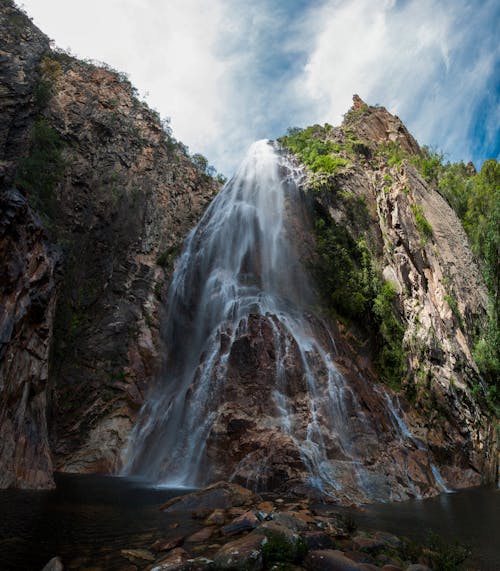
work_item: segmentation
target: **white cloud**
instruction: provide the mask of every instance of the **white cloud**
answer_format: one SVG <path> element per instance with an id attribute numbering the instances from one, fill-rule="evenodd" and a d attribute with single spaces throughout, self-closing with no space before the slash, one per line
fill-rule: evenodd
<path id="1" fill-rule="evenodd" d="M 316 114 L 331 122 L 337 123 L 350 105 L 350 96 L 356 92 L 370 104 L 379 103 L 401 116 L 422 143 L 438 144 L 455 159 L 470 159 L 472 154 L 470 130 L 477 108 L 488 89 L 499 54 L 498 46 L 487 42 L 483 36 L 485 29 L 492 24 L 490 17 L 495 12 L 493 2 L 468 3 L 452 1 L 412 0 L 398 3 L 368 0 L 335 1 L 331 0 L 315 13 L 316 40 L 303 74 L 297 81 L 301 83 L 303 96 L 314 102 Z"/>
<path id="2" fill-rule="evenodd" d="M 498 94 L 488 95 L 500 57 L 496 33 L 499 13 L 496 0 L 324 0 L 320 2 L 269 0 L 127 0 L 24 0 L 25 7 L 37 24 L 63 48 L 70 46 L 79 57 L 99 59 L 128 74 L 141 93 L 149 92 L 148 102 L 164 116 L 171 116 L 175 136 L 196 152 L 203 152 L 215 166 L 230 175 L 248 145 L 255 139 L 280 135 L 288 126 L 327 122 L 338 124 L 351 104 L 352 93 L 358 93 L 370 104 L 379 103 L 400 116 L 421 143 L 437 144 L 454 159 L 469 159 L 475 149 L 493 145 L 498 132 Z M 481 113 L 489 117 L 480 134 L 470 135 Z"/>

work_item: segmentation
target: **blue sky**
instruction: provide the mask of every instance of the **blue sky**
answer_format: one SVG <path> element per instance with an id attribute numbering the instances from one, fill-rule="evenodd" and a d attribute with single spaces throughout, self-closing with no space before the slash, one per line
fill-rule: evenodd
<path id="1" fill-rule="evenodd" d="M 351 104 L 351 96 L 357 92 L 368 104 L 380 104 L 401 117 L 420 143 L 436 146 L 451 160 L 473 160 L 476 166 L 500 153 L 500 41 L 500 2 L 494 0 L 252 0 L 73 0 L 24 0 L 22 5 L 31 17 L 58 45 L 80 57 L 101 60 L 126 73 L 152 107 L 171 119 L 174 134 L 194 152 L 201 152 L 220 170 L 230 176 L 252 140 L 278 137 L 290 126 L 306 126 L 315 122 L 339 124 Z"/>

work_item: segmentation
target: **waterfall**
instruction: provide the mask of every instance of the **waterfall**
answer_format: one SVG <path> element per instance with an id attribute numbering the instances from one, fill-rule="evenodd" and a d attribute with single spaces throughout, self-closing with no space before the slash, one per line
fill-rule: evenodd
<path id="1" fill-rule="evenodd" d="M 272 143 L 264 140 L 253 143 L 234 177 L 224 186 L 186 242 L 169 287 L 163 336 L 166 350 L 162 372 L 146 400 L 130 440 L 123 472 L 142 476 L 159 484 L 175 487 L 204 485 L 217 478 L 233 479 L 250 487 L 268 489 L 287 482 L 305 483 L 329 494 L 364 499 L 389 499 L 402 477 L 387 451 L 388 445 L 401 446 L 400 432 L 408 431 L 395 413 L 396 425 L 386 420 L 385 399 L 366 382 L 361 389 L 372 404 L 368 407 L 334 363 L 336 348 L 328 324 L 314 314 L 316 299 L 301 258 L 301 246 L 311 231 L 303 195 L 299 192 L 297 182 L 300 175 Z M 415 487 L 406 473 L 409 488 Z"/>

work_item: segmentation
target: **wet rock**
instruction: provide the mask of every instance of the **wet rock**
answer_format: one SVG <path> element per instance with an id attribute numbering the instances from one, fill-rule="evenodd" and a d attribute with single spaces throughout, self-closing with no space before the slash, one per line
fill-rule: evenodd
<path id="1" fill-rule="evenodd" d="M 260 521 L 255 512 L 249 511 L 236 518 L 231 522 L 225 526 L 221 530 L 222 535 L 232 535 L 241 533 L 246 531 L 250 531 L 254 529 L 259 525 Z"/>
<path id="2" fill-rule="evenodd" d="M 261 511 L 269 513 L 273 512 L 275 508 L 273 503 L 269 501 L 265 501 L 263 502 L 259 502 L 256 506 L 257 509 Z"/>
<path id="3" fill-rule="evenodd" d="M 426 565 L 422 564 L 412 564 L 407 567 L 406 571 L 432 571 L 432 569 Z"/>
<path id="4" fill-rule="evenodd" d="M 214 564 L 216 569 L 227 570 L 255 571 L 259 571 L 263 568 L 262 547 L 268 539 L 264 535 L 253 532 L 252 533 L 237 540 L 225 544 L 214 556 Z"/>
<path id="5" fill-rule="evenodd" d="M 310 531 L 301 534 L 310 551 L 322 550 L 327 549 L 332 549 L 335 547 L 335 543 L 330 534 L 325 532 L 319 531 Z"/>
<path id="6" fill-rule="evenodd" d="M 277 538 L 281 540 L 285 541 L 293 545 L 297 542 L 300 536 L 289 528 L 276 522 L 272 521 L 266 521 L 256 528 L 253 533 L 255 533 L 263 535 L 270 539 Z"/>
<path id="7" fill-rule="evenodd" d="M 205 523 L 208 525 L 220 525 L 218 526 L 224 525 L 225 521 L 225 514 L 223 510 L 215 510 L 206 518 Z"/>
<path id="8" fill-rule="evenodd" d="M 369 553 L 358 551 L 344 551 L 345 556 L 354 561 L 360 563 L 375 564 L 376 560 Z"/>
<path id="9" fill-rule="evenodd" d="M 132 561 L 133 562 L 138 560 L 145 561 L 154 561 L 155 557 L 150 551 L 143 549 L 124 549 L 120 552 L 122 556 Z"/>
<path id="10" fill-rule="evenodd" d="M 184 541 L 184 536 L 178 536 L 171 539 L 166 539 L 162 540 L 162 539 L 156 541 L 151 545 L 151 549 L 157 551 L 169 551 L 175 548 L 180 546 Z"/>
<path id="11" fill-rule="evenodd" d="M 275 512 L 272 516 L 272 520 L 278 524 L 294 531 L 304 531 L 309 529 L 309 524 L 304 520 L 310 518 L 305 518 L 305 517 L 294 512 Z M 311 517 L 310 519 L 310 523 L 315 523 Z"/>
<path id="12" fill-rule="evenodd" d="M 305 568 L 310 571 L 360 571 L 360 566 L 345 556 L 342 552 L 334 550 L 321 550 L 319 551 L 313 551 L 308 553 L 304 561 Z"/>
<path id="13" fill-rule="evenodd" d="M 64 571 L 64 567 L 60 558 L 58 557 L 54 557 L 45 565 L 41 571 Z"/>
<path id="14" fill-rule="evenodd" d="M 386 543 L 383 539 L 375 537 L 369 537 L 362 535 L 357 535 L 353 537 L 352 542 L 354 550 L 362 551 L 370 553 L 376 553 L 382 549 L 386 544 Z"/>
<path id="15" fill-rule="evenodd" d="M 208 510 L 211 512 L 217 509 L 226 509 L 235 506 L 250 505 L 255 498 L 254 494 L 248 490 L 236 484 L 225 482 L 218 482 L 204 488 L 177 498 L 173 498 L 160 507 L 162 510 L 169 513 L 176 512 L 186 512 L 200 510 Z"/>
<path id="16" fill-rule="evenodd" d="M 186 543 L 194 543 L 207 541 L 214 534 L 215 528 L 213 527 L 206 527 L 193 534 L 186 539 Z"/>

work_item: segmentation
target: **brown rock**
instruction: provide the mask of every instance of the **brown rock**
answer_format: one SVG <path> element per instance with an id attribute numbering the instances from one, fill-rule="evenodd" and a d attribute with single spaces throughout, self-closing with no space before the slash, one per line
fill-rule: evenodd
<path id="1" fill-rule="evenodd" d="M 228 524 L 221 529 L 222 535 L 230 535 L 237 534 L 255 529 L 259 525 L 260 521 L 254 511 L 249 511 L 236 518 Z"/>
<path id="2" fill-rule="evenodd" d="M 154 561 L 155 557 L 150 551 L 143 549 L 122 549 L 120 552 L 122 556 L 132 561 L 133 562 L 138 560 L 147 561 Z"/>
<path id="3" fill-rule="evenodd" d="M 151 545 L 151 549 L 158 551 L 169 551 L 175 548 L 180 546 L 184 541 L 184 536 L 178 536 L 171 539 L 161 539 L 156 541 Z"/>
<path id="4" fill-rule="evenodd" d="M 216 528 L 212 527 L 206 527 L 193 534 L 186 539 L 186 542 L 191 543 L 203 542 L 208 540 L 213 534 Z"/>
<path id="5" fill-rule="evenodd" d="M 265 536 L 257 533 L 252 533 L 239 539 L 226 544 L 214 555 L 214 562 L 216 569 L 226 570 L 259 571 L 263 568 L 262 551 L 262 547 L 267 540 Z"/>
<path id="6" fill-rule="evenodd" d="M 363 551 L 371 553 L 375 553 L 381 550 L 386 544 L 384 540 L 380 538 L 374 537 L 369 537 L 361 535 L 357 535 L 352 538 L 353 550 Z"/>
<path id="7" fill-rule="evenodd" d="M 205 523 L 209 525 L 223 525 L 225 522 L 225 514 L 223 510 L 215 510 L 206 518 Z"/>
<path id="8" fill-rule="evenodd" d="M 170 500 L 160 507 L 162 510 L 170 513 L 178 511 L 186 512 L 200 510 L 208 510 L 211 512 L 216 509 L 226 509 L 235 506 L 250 505 L 254 499 L 254 494 L 248 490 L 236 484 L 225 482 L 217 482 L 202 489 Z"/>
<path id="9" fill-rule="evenodd" d="M 382 571 L 404 571 L 403 567 L 397 565 L 387 564 L 382 567 Z M 422 571 L 424 570 L 419 570 Z"/>
<path id="10" fill-rule="evenodd" d="M 265 502 L 261 502 L 256 505 L 256 508 L 261 511 L 270 513 L 275 510 L 273 502 L 267 501 L 263 501 Z"/>
<path id="11" fill-rule="evenodd" d="M 306 557 L 304 563 L 305 568 L 311 571 L 359 571 L 360 566 L 356 563 L 344 556 L 342 552 L 334 550 L 321 550 L 309 552 Z"/>

